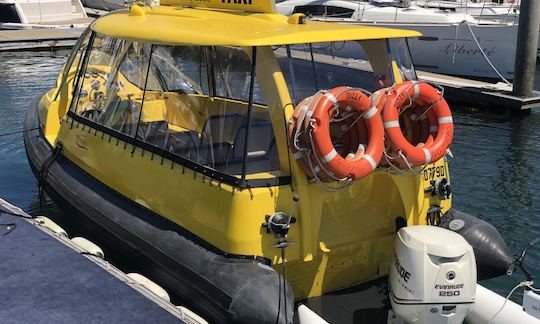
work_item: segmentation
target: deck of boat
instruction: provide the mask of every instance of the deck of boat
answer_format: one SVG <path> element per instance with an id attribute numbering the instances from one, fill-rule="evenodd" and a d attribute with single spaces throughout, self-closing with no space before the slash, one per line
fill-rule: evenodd
<path id="1" fill-rule="evenodd" d="M 0 317 L 3 323 L 181 323 L 181 312 L 171 304 L 147 293 L 139 286 L 134 285 L 128 277 L 113 266 L 102 260 L 95 257 L 82 255 L 69 241 L 40 226 L 35 226 L 30 219 L 23 218 L 29 216 L 0 199 L 0 254 L 2 258 L 0 265 L 0 298 L 2 302 L 0 308 Z"/>

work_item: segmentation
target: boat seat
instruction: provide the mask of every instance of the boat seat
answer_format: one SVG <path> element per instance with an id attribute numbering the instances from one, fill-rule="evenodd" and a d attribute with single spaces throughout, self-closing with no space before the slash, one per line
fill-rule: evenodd
<path id="1" fill-rule="evenodd" d="M 241 174 L 246 132 L 246 116 L 236 113 L 231 114 L 211 116 L 204 125 L 200 136 L 196 131 L 172 131 L 166 121 L 158 121 L 140 124 L 138 138 L 145 142 L 200 164 L 206 165 L 230 174 Z M 266 172 L 279 169 L 279 162 L 277 155 L 274 136 L 271 121 L 259 118 L 252 118 L 247 151 L 247 173 L 253 173 Z M 218 140 L 216 143 L 211 140 Z"/>
<path id="2" fill-rule="evenodd" d="M 165 145 L 164 149 L 177 155 L 188 159 L 192 161 L 197 161 L 199 155 L 198 152 L 198 148 L 199 136 L 197 132 L 193 131 L 185 131 L 183 132 L 169 132 L 169 136 Z"/>
<path id="3" fill-rule="evenodd" d="M 154 121 L 156 122 L 142 123 L 140 124 L 138 137 L 142 137 L 143 141 L 157 147 L 164 148 L 167 141 L 168 123 L 165 121 Z"/>
<path id="4" fill-rule="evenodd" d="M 246 174 L 272 171 L 276 159 L 271 158 L 272 154 L 277 155 L 275 147 L 275 141 L 271 122 L 269 120 L 253 119 L 250 128 L 247 152 Z M 229 157 L 225 166 L 221 168 L 225 172 L 233 174 L 240 174 L 242 166 L 245 145 L 246 125 L 244 124 L 238 129 L 230 157 Z"/>
<path id="5" fill-rule="evenodd" d="M 238 113 L 229 113 L 231 114 L 213 115 L 206 120 L 201 133 L 197 162 L 208 166 L 215 167 L 226 162 L 232 148 L 235 139 L 235 135 L 244 117 Z"/>

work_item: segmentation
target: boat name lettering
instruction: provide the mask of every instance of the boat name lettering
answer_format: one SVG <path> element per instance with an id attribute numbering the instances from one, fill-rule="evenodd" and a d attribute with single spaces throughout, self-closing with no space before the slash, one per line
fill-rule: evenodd
<path id="1" fill-rule="evenodd" d="M 222 3 L 233 4 L 241 4 L 250 5 L 252 4 L 252 0 L 222 0 Z"/>
<path id="2" fill-rule="evenodd" d="M 460 289 L 464 288 L 464 284 L 463 283 L 461 284 L 445 285 L 441 285 L 437 284 L 435 285 L 435 289 Z"/>
<path id="3" fill-rule="evenodd" d="M 411 273 L 406 270 L 400 263 L 397 257 L 398 256 L 394 256 L 394 263 L 396 270 L 401 278 L 407 283 L 411 276 Z"/>
<path id="4" fill-rule="evenodd" d="M 359 97 L 357 93 L 353 92 L 347 92 L 347 96 L 346 94 L 347 99 L 349 99 L 357 101 L 359 100 Z"/>
<path id="5" fill-rule="evenodd" d="M 456 54 L 463 55 L 481 55 L 481 53 L 480 49 L 476 48 L 467 48 L 465 44 L 458 45 L 454 47 L 454 43 L 449 43 L 445 49 L 442 51 L 447 55 L 451 55 L 455 52 Z M 496 47 L 491 47 L 489 48 L 484 48 L 482 49 L 486 55 L 487 56 L 492 56 L 494 53 L 495 55 Z"/>
<path id="6" fill-rule="evenodd" d="M 432 180 L 436 178 L 438 178 L 445 177 L 446 169 L 445 171 L 445 166 L 432 166 L 424 169 L 423 174 L 424 181 Z"/>

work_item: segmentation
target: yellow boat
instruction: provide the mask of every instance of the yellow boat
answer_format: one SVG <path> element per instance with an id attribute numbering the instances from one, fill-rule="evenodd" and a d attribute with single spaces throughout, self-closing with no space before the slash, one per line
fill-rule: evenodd
<path id="1" fill-rule="evenodd" d="M 294 157 L 288 130 L 296 105 L 319 90 L 346 85 L 372 91 L 415 78 L 405 39 L 420 35 L 412 31 L 308 21 L 300 13 L 288 17 L 276 14 L 273 1 L 162 0 L 160 6 L 134 5 L 98 18 L 80 38 L 52 89 L 37 98 L 27 113 L 25 141 L 29 161 L 41 184 L 53 198 L 78 211 L 76 218 L 100 235 L 117 252 L 137 257 L 145 264 L 145 273 L 213 322 L 266 323 L 290 323 L 295 302 L 382 278 L 389 274 L 396 231 L 402 226 L 435 223 L 451 206 L 450 194 L 433 187 L 450 182 L 446 159 L 404 170 L 390 166 L 379 167 L 366 176 L 342 186 L 309 179 Z M 354 47 L 367 58 L 362 60 L 338 56 L 342 48 Z"/>

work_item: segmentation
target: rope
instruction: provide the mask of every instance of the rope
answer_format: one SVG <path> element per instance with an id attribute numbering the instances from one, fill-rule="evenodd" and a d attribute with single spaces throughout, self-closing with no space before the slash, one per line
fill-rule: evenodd
<path id="1" fill-rule="evenodd" d="M 399 112 L 400 115 L 406 110 L 413 106 L 414 101 L 409 93 L 410 89 L 422 83 L 425 83 L 439 90 L 440 95 L 438 99 L 432 103 L 419 115 L 403 132 L 404 134 L 416 123 L 420 121 L 422 117 L 426 114 L 436 105 L 441 102 L 444 98 L 444 88 L 440 86 L 423 81 L 418 81 L 407 88 L 405 92 L 404 92 L 407 96 L 409 101 L 408 105 Z M 387 148 L 385 146 L 384 155 L 385 159 L 388 164 L 400 174 L 404 174 L 421 175 L 423 169 L 427 166 L 425 166 L 419 171 L 414 170 L 414 167 L 410 163 L 402 151 L 399 151 L 398 154 L 406 164 L 409 171 L 404 171 L 395 165 L 391 160 L 395 160 L 395 157 L 390 156 L 387 152 Z M 384 104 L 387 98 L 395 85 L 386 91 L 386 96 L 384 96 Z"/>
<path id="2" fill-rule="evenodd" d="M 492 317 L 487 324 L 491 324 L 494 319 L 500 314 L 506 305 L 506 304 L 511 296 L 515 291 L 517 289 L 520 287 L 527 287 L 532 290 L 538 292 L 536 291 L 540 291 L 540 289 L 532 286 L 533 282 L 531 281 L 523 281 L 519 283 L 510 291 L 510 292 L 507 296 L 503 304 L 500 308 Z"/>
<path id="3" fill-rule="evenodd" d="M 50 167 L 61 153 L 62 147 L 61 143 L 57 143 L 56 147 L 54 149 L 51 154 L 43 163 L 39 170 L 38 175 L 38 192 L 40 207 L 42 210 L 42 202 L 44 198 L 44 183 Z"/>
<path id="4" fill-rule="evenodd" d="M 416 85 L 416 84 L 425 83 L 433 87 L 438 89 L 440 94 L 439 98 L 424 110 L 424 112 L 418 116 L 416 120 L 411 123 L 409 127 L 406 128 L 403 132 L 405 135 L 412 125 L 421 120 L 421 117 L 425 116 L 434 106 L 441 102 L 444 98 L 444 88 L 440 86 L 428 83 L 429 82 L 420 81 L 419 82 L 413 85 L 407 89 L 405 93 L 407 94 L 410 104 L 402 110 L 399 114 L 401 115 L 401 113 L 412 106 L 413 102 L 412 98 L 409 93 L 408 91 Z"/>
<path id="5" fill-rule="evenodd" d="M 493 70 L 502 80 L 504 82 L 508 85 L 512 85 L 496 68 L 491 61 L 487 56 L 479 43 L 470 26 L 468 23 L 466 24 L 471 35 L 481 53 L 487 62 Z"/>
<path id="6" fill-rule="evenodd" d="M 455 64 L 455 61 L 457 49 L 457 42 L 459 27 L 461 26 L 461 22 L 460 24 L 457 24 L 455 29 L 454 46 L 452 54 L 452 64 Z"/>
<path id="7" fill-rule="evenodd" d="M 35 130 L 37 130 L 40 128 L 38 127 L 34 127 L 36 128 L 32 128 L 25 130 L 20 130 L 6 133 L 0 134 L 0 137 L 8 136 L 18 134 Z"/>

